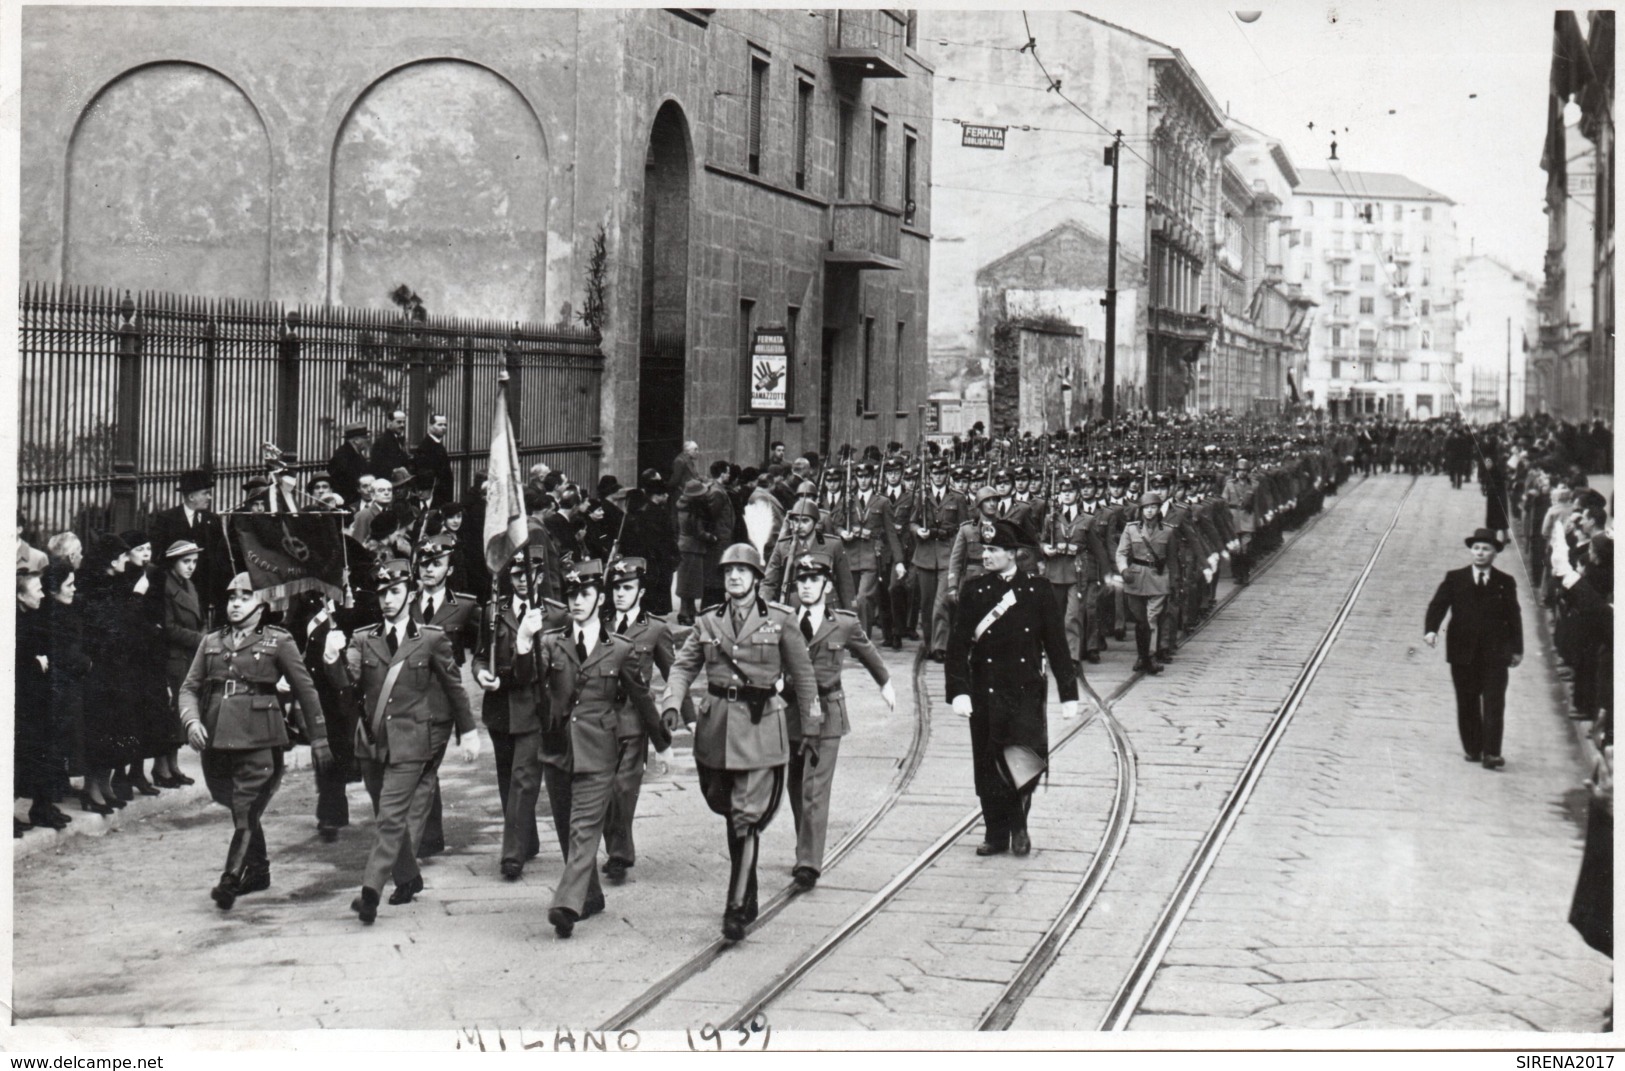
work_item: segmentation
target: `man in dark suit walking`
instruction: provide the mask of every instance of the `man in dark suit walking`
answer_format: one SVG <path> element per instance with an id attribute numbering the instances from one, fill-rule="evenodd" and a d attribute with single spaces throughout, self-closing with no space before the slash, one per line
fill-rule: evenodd
<path id="1" fill-rule="evenodd" d="M 1472 565 L 1447 573 L 1425 611 L 1425 641 L 1431 647 L 1436 644 L 1437 632 L 1447 613 L 1452 617 L 1446 639 L 1446 652 L 1456 693 L 1458 726 L 1467 761 L 1481 761 L 1485 769 L 1498 769 L 1506 764 L 1501 752 L 1508 669 L 1520 664 L 1523 652 L 1521 616 L 1514 578 L 1493 568 L 1493 561 L 1503 545 L 1495 532 L 1482 527 L 1465 540 L 1472 556 Z"/>

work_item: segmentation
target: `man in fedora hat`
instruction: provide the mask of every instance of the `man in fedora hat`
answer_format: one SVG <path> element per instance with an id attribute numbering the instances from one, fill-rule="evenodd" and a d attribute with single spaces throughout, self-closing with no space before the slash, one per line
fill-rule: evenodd
<path id="1" fill-rule="evenodd" d="M 1036 781 L 1048 763 L 1045 664 L 1046 656 L 1057 684 L 1064 718 L 1076 718 L 1078 693 L 1076 663 L 1069 650 L 1062 613 L 1047 578 L 1018 569 L 1017 550 L 1038 551 L 1036 541 L 1017 520 L 983 517 L 980 536 L 984 573 L 963 583 L 946 659 L 946 692 L 956 713 L 970 720 L 974 782 L 984 815 L 985 837 L 976 854 L 1029 853 L 1031 848 L 1026 819 Z"/>
<path id="2" fill-rule="evenodd" d="M 1436 645 L 1437 631 L 1448 613 L 1450 621 L 1446 637 L 1446 652 L 1456 696 L 1458 728 L 1467 761 L 1481 762 L 1485 769 L 1498 769 L 1506 764 L 1501 754 L 1508 670 L 1521 664 L 1523 649 L 1520 610 L 1514 577 L 1492 566 L 1503 545 L 1496 532 L 1481 527 L 1465 540 L 1471 556 L 1471 565 L 1447 573 L 1426 609 L 1423 640 L 1431 647 Z"/>
<path id="3" fill-rule="evenodd" d="M 359 482 L 361 475 L 370 474 L 370 457 L 371 439 L 370 432 L 365 424 L 357 423 L 344 427 L 343 440 L 330 457 L 327 470 L 331 477 L 333 490 L 347 503 L 355 507 L 360 497 Z"/>
<path id="4" fill-rule="evenodd" d="M 198 564 L 192 579 L 205 612 L 213 611 L 217 619 L 224 614 L 224 583 L 231 576 L 221 558 L 220 524 L 212 510 L 215 481 L 206 471 L 194 469 L 182 473 L 179 483 L 181 504 L 155 514 L 148 525 L 154 548 L 167 548 L 180 541 L 192 543 L 200 548 Z"/>

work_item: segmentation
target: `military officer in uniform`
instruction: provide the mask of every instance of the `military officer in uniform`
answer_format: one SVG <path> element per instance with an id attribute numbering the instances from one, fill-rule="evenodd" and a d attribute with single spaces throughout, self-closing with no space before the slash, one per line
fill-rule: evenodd
<path id="1" fill-rule="evenodd" d="M 356 753 L 367 758 L 364 777 L 378 800 L 375 843 L 366 862 L 362 888 L 352 907 L 365 925 L 375 922 L 384 880 L 392 874 L 396 887 L 389 898 L 392 905 L 408 904 L 424 886 L 414 853 L 426 824 L 437 770 L 455 730 L 465 762 L 473 762 L 480 752 L 479 738 L 457 668 L 450 638 L 441 627 L 414 622 L 410 611 L 412 571 L 407 561 L 396 559 L 384 562 L 376 571 L 374 585 L 383 621 L 358 630 L 347 640 L 337 629 L 329 633 L 324 654 L 325 667 L 335 687 L 355 687 L 362 698 Z M 439 691 L 441 701 L 430 700 L 432 691 Z"/>
<path id="2" fill-rule="evenodd" d="M 784 704 L 774 687 L 783 677 L 795 697 L 804 736 L 817 739 L 823 732 L 823 715 L 808 649 L 790 607 L 765 601 L 758 592 L 764 571 L 758 552 L 748 544 L 734 544 L 723 554 L 722 569 L 727 599 L 701 613 L 676 658 L 661 705 L 669 722 L 675 722 L 699 669 L 705 667 L 709 698 L 698 705 L 694 752 L 702 792 L 709 807 L 726 820 L 731 867 L 722 934 L 730 941 L 740 941 L 758 912 L 756 869 L 759 832 L 771 821 L 780 800 L 789 754 Z"/>
<path id="3" fill-rule="evenodd" d="M 813 889 L 822 870 L 827 831 L 830 797 L 841 738 L 850 730 L 841 673 L 848 652 L 858 659 L 876 682 L 888 707 L 895 710 L 896 696 L 887 669 L 856 614 L 826 605 L 834 576 L 833 563 L 827 554 L 812 551 L 798 559 L 794 567 L 800 604 L 797 614 L 799 632 L 806 641 L 817 682 L 818 697 L 823 709 L 822 729 L 814 735 L 803 724 L 797 702 L 788 702 L 785 713 L 791 751 L 788 773 L 788 791 L 797 834 L 796 862 L 792 874 L 799 889 Z"/>
<path id="4" fill-rule="evenodd" d="M 1257 524 L 1255 509 L 1258 495 L 1258 483 L 1251 472 L 1251 461 L 1243 456 L 1236 460 L 1234 473 L 1224 486 L 1223 497 L 1229 509 L 1238 545 L 1233 552 L 1231 562 L 1233 576 L 1237 584 L 1244 585 L 1249 582 L 1252 562 L 1251 558 L 1252 544 Z"/>
<path id="5" fill-rule="evenodd" d="M 270 868 L 261 819 L 283 775 L 283 751 L 290 744 L 277 692 L 277 680 L 285 676 L 298 700 L 306 736 L 311 742 L 313 760 L 320 771 L 331 765 L 321 704 L 308 670 L 288 631 L 263 623 L 264 608 L 246 572 L 238 574 L 226 588 L 226 627 L 206 634 L 180 687 L 179 712 L 191 746 L 202 753 L 205 782 L 214 800 L 232 811 L 234 830 L 224 871 L 210 895 L 222 910 L 230 909 L 239 895 L 264 890 L 270 886 Z"/>
<path id="6" fill-rule="evenodd" d="M 948 567 L 943 594 L 951 608 L 956 605 L 964 582 L 984 573 L 982 535 L 983 525 L 989 520 L 997 518 L 1004 501 L 995 487 L 982 487 L 975 494 L 975 514 L 964 519 L 955 534 L 948 560 Z"/>
<path id="7" fill-rule="evenodd" d="M 1063 615 L 1070 655 L 1076 662 L 1082 652 L 1084 615 L 1079 594 L 1079 572 L 1082 547 L 1081 536 L 1082 516 L 1077 503 L 1077 491 L 1073 476 L 1062 474 L 1055 479 L 1055 504 L 1045 514 L 1039 546 L 1042 553 L 1041 572 L 1050 582 Z"/>
<path id="8" fill-rule="evenodd" d="M 617 740 L 619 752 L 604 833 L 607 860 L 602 870 L 612 883 L 620 884 L 636 860 L 633 827 L 650 737 L 637 706 L 624 695 L 617 704 Z M 673 637 L 666 618 L 643 609 L 648 564 L 644 558 L 628 557 L 612 562 L 609 572 L 611 606 L 606 607 L 606 628 L 631 643 L 639 677 L 647 683 L 657 667 L 663 677 L 668 677 L 676 655 Z M 686 712 L 685 720 L 693 720 L 692 708 Z"/>
<path id="9" fill-rule="evenodd" d="M 970 720 L 974 782 L 983 812 L 985 837 L 976 854 L 986 856 L 1010 851 L 1023 856 L 1032 850 L 1026 820 L 1034 788 L 1048 761 L 1046 657 L 1057 685 L 1064 718 L 1077 717 L 1077 672 L 1068 648 L 1062 615 L 1047 579 L 1018 569 L 1017 549 L 1037 550 L 1032 538 L 1018 523 L 1002 518 L 983 522 L 982 540 L 985 574 L 965 582 L 946 662 L 946 692 L 956 713 Z"/>
<path id="10" fill-rule="evenodd" d="M 1148 491 L 1139 500 L 1140 516 L 1126 524 L 1116 549 L 1115 560 L 1129 617 L 1133 619 L 1138 656 L 1133 668 L 1154 675 L 1163 670 L 1154 656 L 1155 649 L 1152 643 L 1153 629 L 1159 626 L 1169 589 L 1168 573 L 1169 555 L 1175 551 L 1173 530 L 1161 522 L 1162 495 Z"/>
<path id="11" fill-rule="evenodd" d="M 928 486 L 923 484 L 914 493 L 910 517 L 911 532 L 914 538 L 913 566 L 916 576 L 918 613 L 928 655 L 935 661 L 943 661 L 949 633 L 949 604 L 938 585 L 940 574 L 947 569 L 955 535 L 968 510 L 963 496 L 947 486 L 951 467 L 944 459 L 932 464 Z"/>
<path id="12" fill-rule="evenodd" d="M 853 578 L 855 600 L 845 608 L 855 609 L 867 632 L 872 626 L 876 608 L 883 623 L 887 623 L 886 636 L 891 636 L 889 600 L 878 597 L 888 589 L 889 578 L 885 574 L 894 569 L 902 571 L 902 551 L 895 532 L 891 502 L 874 488 L 875 470 L 871 463 L 855 466 L 856 490 L 846 502 L 838 502 L 831 507 L 830 516 L 835 534 L 841 539 Z"/>
<path id="13" fill-rule="evenodd" d="M 419 544 L 416 557 L 418 587 L 410 603 L 411 618 L 419 624 L 432 624 L 444 630 L 451 642 L 455 661 L 460 675 L 468 654 L 478 643 L 478 603 L 472 595 L 451 591 L 447 583 L 457 539 L 449 534 L 439 534 Z M 422 839 L 417 848 L 419 858 L 427 858 L 445 850 L 441 797 L 437 774 L 430 809 Z M 437 708 L 442 702 L 439 691 L 430 691 L 430 701 L 437 705 L 436 718 L 449 717 L 449 710 Z"/>
<path id="14" fill-rule="evenodd" d="M 567 568 L 562 582 L 570 620 L 565 626 L 544 632 L 536 650 L 537 673 L 549 698 L 541 736 L 545 783 L 565 865 L 547 917 L 559 938 L 569 938 L 577 921 L 602 911 L 605 903 L 597 872 L 597 853 L 607 817 L 620 754 L 617 707 L 624 701 L 637 711 L 644 731 L 662 752 L 670 745 L 670 735 L 648 691 L 648 681 L 630 638 L 607 631 L 602 616 L 605 583 L 602 562 L 588 559 Z M 515 651 L 525 656 L 531 637 L 522 628 Z"/>
<path id="15" fill-rule="evenodd" d="M 487 645 L 475 653 L 474 678 L 483 691 L 481 718 L 491 736 L 504 826 L 499 866 L 503 877 L 511 882 L 521 877 L 524 864 L 540 852 L 536 812 L 542 781 L 540 733 L 547 700 L 537 679 L 534 657 L 517 652 L 518 636 L 523 629 L 531 638 L 526 647 L 533 651 L 536 637 L 546 628 L 561 626 L 567 618 L 563 605 L 544 598 L 531 599 L 531 579 L 545 571 L 547 550 L 535 546 L 518 551 L 499 581 L 499 596 L 488 609 Z"/>
<path id="16" fill-rule="evenodd" d="M 815 551 L 829 554 L 835 563 L 838 604 L 843 608 L 851 608 L 854 599 L 852 576 L 846 554 L 838 539 L 828 539 L 818 528 L 822 515 L 812 498 L 803 498 L 788 512 L 784 532 L 774 547 L 763 584 L 763 591 L 769 600 L 777 600 L 793 606 L 796 600 L 792 566 L 803 554 Z"/>

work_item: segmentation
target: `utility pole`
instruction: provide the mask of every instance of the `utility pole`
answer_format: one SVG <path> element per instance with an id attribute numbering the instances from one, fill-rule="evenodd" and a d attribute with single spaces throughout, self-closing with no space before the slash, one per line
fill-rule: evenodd
<path id="1" fill-rule="evenodd" d="M 1102 418 L 1108 422 L 1115 416 L 1115 361 L 1117 292 L 1118 200 L 1119 164 L 1123 134 L 1120 129 L 1115 132 L 1114 142 L 1105 149 L 1105 163 L 1112 168 L 1111 196 L 1109 206 L 1108 271 L 1106 295 L 1102 303 L 1106 308 L 1104 368 L 1103 377 Z"/>
<path id="2" fill-rule="evenodd" d="M 1507 378 L 1506 397 L 1506 411 L 1505 418 L 1510 421 L 1513 415 L 1512 410 L 1512 361 L 1511 338 L 1511 318 L 1508 316 L 1506 334 L 1506 374 Z"/>

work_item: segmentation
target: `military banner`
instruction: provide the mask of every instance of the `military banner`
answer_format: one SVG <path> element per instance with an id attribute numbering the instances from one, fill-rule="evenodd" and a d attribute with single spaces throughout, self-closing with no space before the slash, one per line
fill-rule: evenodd
<path id="1" fill-rule="evenodd" d="M 230 535 L 239 564 L 248 572 L 255 591 L 274 608 L 284 607 L 295 593 L 317 590 L 339 601 L 344 599 L 346 562 L 342 530 L 342 515 L 323 511 L 294 514 L 240 513 L 229 514 Z"/>

